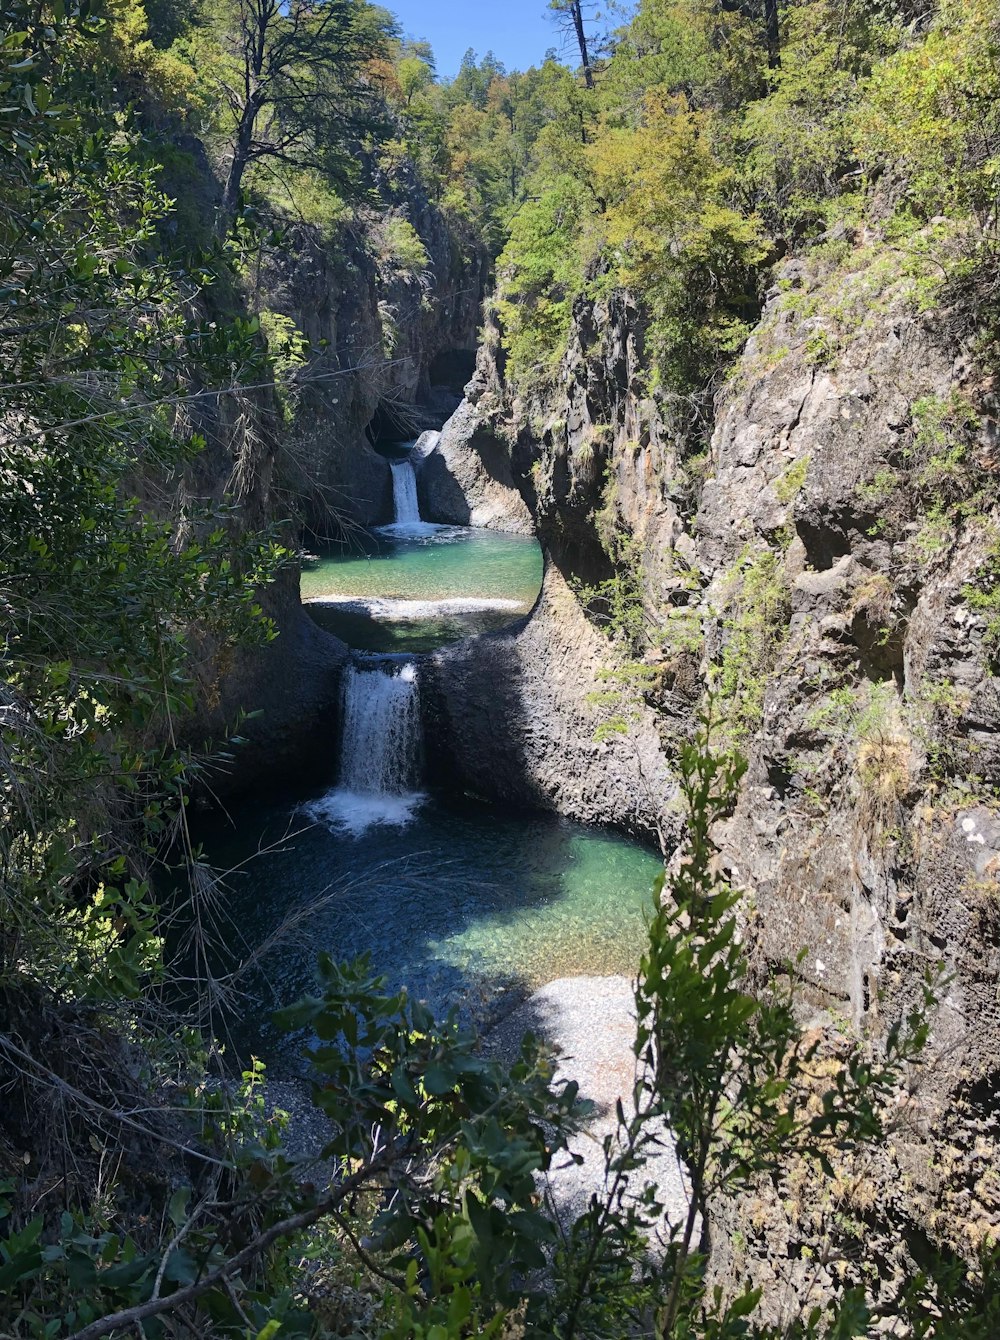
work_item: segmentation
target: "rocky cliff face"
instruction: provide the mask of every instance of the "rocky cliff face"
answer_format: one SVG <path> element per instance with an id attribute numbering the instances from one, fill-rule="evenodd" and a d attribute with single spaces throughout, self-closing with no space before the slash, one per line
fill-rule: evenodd
<path id="1" fill-rule="evenodd" d="M 1000 1196 L 983 1157 L 994 1141 L 1000 1012 L 997 1007 L 1000 843 L 996 796 L 1000 708 L 986 592 L 996 581 L 995 405 L 989 383 L 979 377 L 945 319 L 916 315 L 901 286 L 883 286 L 862 323 L 844 333 L 824 314 L 837 286 L 840 305 L 872 289 L 867 271 L 827 276 L 791 264 L 720 408 L 697 519 L 706 649 L 723 670 L 734 647 L 749 658 L 757 713 L 745 741 L 750 763 L 740 804 L 721 837 L 724 857 L 754 899 L 749 942 L 772 968 L 808 945 L 798 969 L 805 1000 L 877 1037 L 911 1006 L 929 969 L 946 975 L 926 1066 L 893 1144 L 870 1174 L 875 1203 L 848 1196 L 843 1212 L 866 1233 L 887 1282 L 906 1273 L 911 1244 L 879 1237 L 877 1201 L 903 1187 L 916 1232 L 926 1230 L 965 1251 L 1000 1221 Z M 782 1210 L 780 1189 L 764 1213 L 765 1232 L 741 1265 L 752 1276 L 782 1240 L 796 1258 L 822 1234 L 831 1208 L 808 1203 L 802 1216 Z M 766 562 L 770 602 L 750 587 Z"/>
<path id="2" fill-rule="evenodd" d="M 419 463 L 418 481 L 421 515 L 429 520 L 446 524 L 475 526 L 525 534 L 534 533 L 533 518 L 514 481 L 507 441 L 496 435 L 482 417 L 474 401 L 467 398 L 446 423 L 434 448 Z M 477 385 L 474 380 L 468 387 L 474 397 Z"/>
<path id="3" fill-rule="evenodd" d="M 440 776 L 488 798 L 544 806 L 583 820 L 612 824 L 653 838 L 677 833 L 676 791 L 660 740 L 665 718 L 689 710 L 697 674 L 682 665 L 662 692 L 658 713 L 619 674 L 624 660 L 586 615 L 573 590 L 575 583 L 598 581 L 612 571 L 600 532 L 623 524 L 614 508 L 626 509 L 650 551 L 663 550 L 662 580 L 670 584 L 676 545 L 689 548 L 681 517 L 684 497 L 663 490 L 673 475 L 674 458 L 655 405 L 640 394 L 642 344 L 636 307 L 622 294 L 596 309 L 581 307 L 555 393 L 541 403 L 512 402 L 503 381 L 499 332 L 490 322 L 465 402 L 445 427 L 439 447 L 421 466 L 421 491 L 434 518 L 520 531 L 533 524 L 546 552 L 546 580 L 540 601 L 524 627 L 442 653 L 434 659 L 435 707 L 427 721 L 432 754 L 446 761 Z M 597 330 L 603 331 L 602 354 L 592 355 Z"/>
<path id="4" fill-rule="evenodd" d="M 309 228 L 294 231 L 290 250 L 270 258 L 261 279 L 265 306 L 291 320 L 315 352 L 297 378 L 299 399 L 294 419 L 283 434 L 283 475 L 286 486 L 304 510 L 307 525 L 320 535 L 339 535 L 345 524 L 378 524 L 392 520 L 391 480 L 387 462 L 371 448 L 379 441 L 402 441 L 439 426 L 458 403 L 475 355 L 479 317 L 487 276 L 487 257 L 476 240 L 459 232 L 405 175 L 397 181 L 382 184 L 382 210 L 361 219 L 361 228 L 344 229 L 330 242 Z M 396 254 L 388 224 L 394 220 L 413 229 L 427 259 Z"/>
<path id="5" fill-rule="evenodd" d="M 848 247 L 837 262 L 789 262 L 778 276 L 761 323 L 716 403 L 703 454 L 668 428 L 670 408 L 644 393 L 641 317 L 625 294 L 579 311 L 555 389 L 522 403 L 509 397 L 496 362 L 482 369 L 461 421 L 467 453 L 500 439 L 551 560 L 547 586 L 561 601 L 543 600 L 526 630 L 510 637 L 502 682 L 512 718 L 530 721 L 549 711 L 520 651 L 543 658 L 583 616 L 567 584 L 631 568 L 652 638 L 645 662 L 657 672 L 637 738 L 659 733 L 660 758 L 645 755 L 644 776 L 667 777 L 673 740 L 691 729 L 695 706 L 710 685 L 749 766 L 738 806 L 719 834 L 723 860 L 748 894 L 747 946 L 761 969 L 781 967 L 809 948 L 798 969 L 803 1003 L 828 1030 L 833 1019 L 880 1037 L 917 999 L 926 971 L 940 964 L 946 976 L 924 1073 L 893 1142 L 870 1170 L 871 1192 L 821 1206 L 801 1184 L 770 1188 L 754 1203 L 726 1207 L 719 1234 L 727 1275 L 773 1281 L 783 1252 L 795 1298 L 823 1283 L 811 1261 L 835 1211 L 869 1239 L 890 1280 L 906 1269 L 911 1243 L 878 1240 L 879 1197 L 905 1201 L 913 1226 L 966 1251 L 1000 1222 L 1000 1182 L 991 1168 L 1000 1055 L 1000 837 L 996 582 L 1000 575 L 996 404 L 991 383 L 970 360 L 955 310 L 922 315 L 911 291 L 879 257 Z M 571 655 L 562 664 L 562 709 L 580 730 L 595 663 L 615 658 L 606 642 L 578 674 Z M 475 736 L 484 706 L 464 685 L 471 651 L 452 668 L 450 730 Z M 632 818 L 636 781 L 628 775 L 604 782 L 601 818 Z M 536 730 L 534 771 L 555 774 L 568 743 Z M 583 751 L 566 770 L 591 778 L 623 757 L 591 758 Z M 499 469 L 474 459 L 451 472 L 474 481 Z M 747 1245 L 737 1253 L 725 1246 L 727 1222 Z M 651 805 L 669 816 L 670 783 Z M 567 794 L 553 783 L 546 799 L 561 808 Z M 476 777 L 475 761 L 458 759 L 463 777 Z"/>
<path id="6" fill-rule="evenodd" d="M 603 639 L 589 624 L 559 569 L 550 563 L 534 613 L 520 625 L 504 632 L 473 638 L 436 654 L 425 663 L 421 678 L 430 781 L 516 806 L 550 809 L 585 822 L 612 824 L 643 837 L 656 837 L 673 790 L 648 714 L 636 719 L 627 735 L 612 733 L 600 741 L 594 738 L 602 716 L 592 699 L 606 691 L 600 676 L 608 657 Z"/>

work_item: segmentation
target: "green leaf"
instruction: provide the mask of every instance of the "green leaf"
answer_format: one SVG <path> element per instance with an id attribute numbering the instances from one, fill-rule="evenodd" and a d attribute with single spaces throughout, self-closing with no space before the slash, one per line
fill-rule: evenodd
<path id="1" fill-rule="evenodd" d="M 436 1096 L 442 1096 L 452 1091 L 456 1087 L 457 1077 L 451 1065 L 442 1061 L 431 1064 L 424 1073 L 422 1078 L 424 1086 L 429 1094 Z"/>

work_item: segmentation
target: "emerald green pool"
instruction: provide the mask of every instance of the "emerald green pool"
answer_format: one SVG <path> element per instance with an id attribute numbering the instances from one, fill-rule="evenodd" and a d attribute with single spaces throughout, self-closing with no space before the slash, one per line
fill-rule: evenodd
<path id="1" fill-rule="evenodd" d="M 540 547 L 534 538 L 485 530 L 415 523 L 359 533 L 348 546 L 326 550 L 302 566 L 301 592 L 312 618 L 356 648 L 375 651 L 428 651 L 463 637 L 507 626 L 531 610 L 541 586 L 543 565 Z"/>
<path id="2" fill-rule="evenodd" d="M 580 974 L 636 973 L 659 859 L 639 843 L 549 816 L 515 815 L 469 803 L 422 797 L 410 809 L 408 821 L 375 824 L 355 834 L 322 818 L 322 799 L 314 812 L 287 804 L 246 808 L 228 821 L 217 819 L 199 834 L 211 862 L 233 872 L 225 879 L 226 938 L 235 957 L 255 952 L 288 920 L 293 923 L 242 984 L 243 998 L 232 1038 L 239 1055 L 257 1054 L 280 1070 L 291 1063 L 295 1048 L 274 1032 L 269 1013 L 312 988 L 316 954 L 324 950 L 342 959 L 370 952 L 375 969 L 442 1012 L 454 1004 L 483 1022 L 497 1016 L 527 992 L 557 977 Z"/>

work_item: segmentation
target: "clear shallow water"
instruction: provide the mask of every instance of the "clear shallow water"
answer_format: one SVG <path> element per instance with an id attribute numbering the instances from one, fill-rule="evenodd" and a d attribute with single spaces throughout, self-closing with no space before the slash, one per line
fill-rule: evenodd
<path id="1" fill-rule="evenodd" d="M 306 606 L 316 621 L 358 649 L 378 651 L 425 651 L 466 636 L 507 626 L 532 608 L 542 584 L 542 554 L 536 539 L 484 530 L 416 522 L 360 534 L 348 547 L 324 551 L 316 560 L 303 564 L 301 591 L 304 600 L 350 596 L 380 601 L 380 608 L 339 608 L 334 605 Z M 408 606 L 391 608 L 394 601 L 408 601 Z M 460 609 L 455 603 L 441 608 L 437 602 L 462 602 Z"/>
<path id="2" fill-rule="evenodd" d="M 548 816 L 514 816 L 493 809 L 427 798 L 416 808 L 409 826 L 375 825 L 356 836 L 284 806 L 245 807 L 229 823 L 216 818 L 198 834 L 213 865 L 234 870 L 226 879 L 227 938 L 234 956 L 258 950 L 289 917 L 296 924 L 247 977 L 232 1041 L 242 1060 L 253 1051 L 279 1071 L 291 1067 L 299 1045 L 278 1036 L 269 1021 L 270 1011 L 311 989 L 316 955 L 324 949 L 342 960 L 369 950 L 375 969 L 443 1012 L 453 1004 L 486 1021 L 524 994 L 560 976 L 635 972 L 645 937 L 645 918 L 660 860 L 640 844 Z"/>

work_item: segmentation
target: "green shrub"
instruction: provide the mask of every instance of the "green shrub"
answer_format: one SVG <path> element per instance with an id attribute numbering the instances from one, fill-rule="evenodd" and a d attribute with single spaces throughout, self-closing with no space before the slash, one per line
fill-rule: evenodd
<path id="1" fill-rule="evenodd" d="M 377 232 L 377 245 L 380 262 L 388 268 L 401 272 L 413 278 L 419 278 L 428 268 L 430 261 L 425 245 L 413 225 L 407 219 L 393 215 L 382 223 Z"/>
<path id="2" fill-rule="evenodd" d="M 780 557 L 769 549 L 755 553 L 744 551 L 731 570 L 725 592 L 722 618 L 723 650 L 713 679 L 719 705 L 734 740 L 742 741 L 758 729 L 763 718 L 764 699 L 768 678 L 777 662 L 786 633 L 790 599 Z"/>

